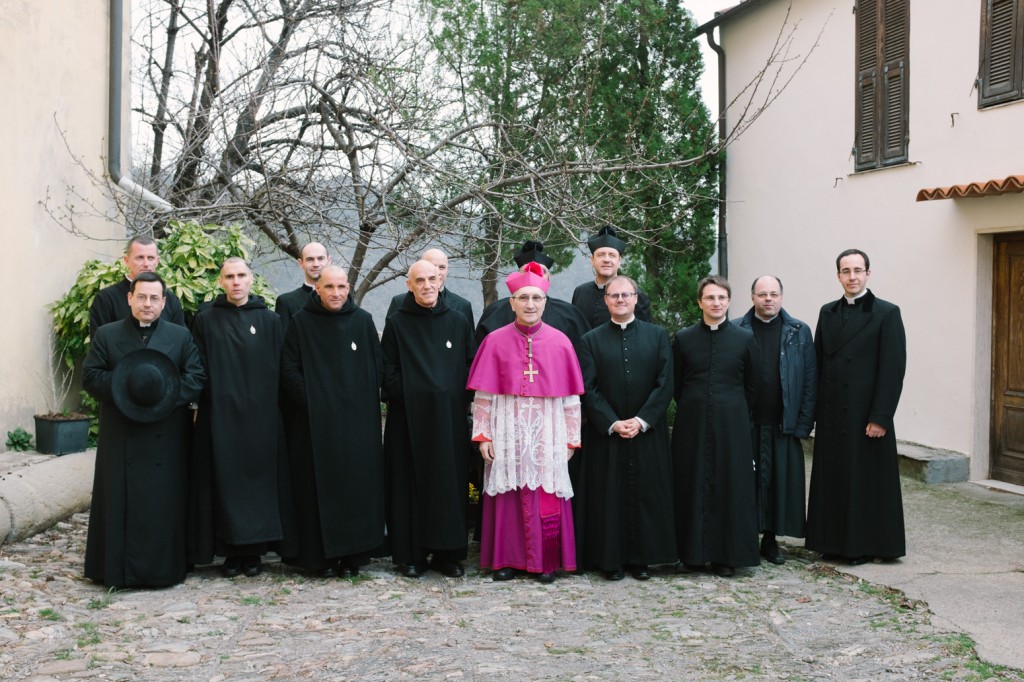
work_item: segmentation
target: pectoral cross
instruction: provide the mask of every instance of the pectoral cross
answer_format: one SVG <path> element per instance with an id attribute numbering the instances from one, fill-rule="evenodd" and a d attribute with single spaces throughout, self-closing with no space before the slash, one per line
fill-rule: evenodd
<path id="1" fill-rule="evenodd" d="M 532 338 L 527 337 L 528 347 L 528 370 L 523 370 L 523 374 L 529 378 L 529 383 L 534 383 L 534 376 L 538 375 L 539 371 L 533 369 L 532 362 Z"/>

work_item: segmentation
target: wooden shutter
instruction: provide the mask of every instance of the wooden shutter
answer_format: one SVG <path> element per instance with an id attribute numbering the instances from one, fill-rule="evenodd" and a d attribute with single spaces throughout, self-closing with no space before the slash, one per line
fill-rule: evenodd
<path id="1" fill-rule="evenodd" d="M 1021 98 L 1021 68 L 1024 27 L 1022 21 L 1021 0 L 984 0 L 981 35 L 981 41 L 979 103 L 980 107 Z"/>
<path id="2" fill-rule="evenodd" d="M 908 95 L 909 37 L 909 0 L 885 0 L 883 7 L 884 15 L 882 19 L 883 37 L 882 43 L 883 87 L 881 94 L 881 165 L 904 162 L 908 160 L 908 129 L 909 99 Z"/>
<path id="3" fill-rule="evenodd" d="M 855 150 L 855 169 L 859 170 L 876 167 L 878 161 L 878 149 L 879 125 L 877 101 L 880 32 L 877 0 L 858 0 L 856 10 L 857 54 L 857 74 Z"/>
<path id="4" fill-rule="evenodd" d="M 856 9 L 857 53 L 856 57 L 857 73 L 855 151 L 855 170 L 864 170 L 908 161 L 909 79 L 909 0 L 858 0 Z"/>

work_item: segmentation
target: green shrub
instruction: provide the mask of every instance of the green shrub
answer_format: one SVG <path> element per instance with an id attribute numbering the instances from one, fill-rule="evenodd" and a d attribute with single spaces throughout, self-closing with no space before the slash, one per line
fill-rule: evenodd
<path id="1" fill-rule="evenodd" d="M 19 427 L 7 433 L 6 447 L 11 451 L 22 452 L 32 449 L 32 435 L 23 428 Z"/>
<path id="2" fill-rule="evenodd" d="M 225 228 L 217 225 L 202 225 L 192 222 L 173 222 L 166 237 L 157 241 L 160 254 L 159 274 L 181 301 L 187 321 L 191 320 L 200 304 L 217 296 L 221 291 L 217 283 L 220 264 L 229 257 L 248 258 L 248 247 L 252 242 L 238 226 Z M 115 284 L 126 275 L 123 259 L 119 258 L 108 264 L 93 259 L 85 263 L 70 290 L 61 298 L 50 305 L 57 348 L 61 349 L 63 360 L 70 369 L 86 355 L 89 338 L 89 307 L 100 289 Z M 253 293 L 264 297 L 270 307 L 274 305 L 275 294 L 265 279 L 257 274 L 254 278 Z"/>

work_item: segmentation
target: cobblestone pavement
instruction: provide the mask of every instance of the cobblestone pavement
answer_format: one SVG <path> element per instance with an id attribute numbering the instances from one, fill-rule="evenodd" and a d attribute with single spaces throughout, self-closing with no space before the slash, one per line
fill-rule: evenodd
<path id="1" fill-rule="evenodd" d="M 932 625 L 927 605 L 846 575 L 797 548 L 784 566 L 741 571 L 733 580 L 704 574 L 677 576 L 667 568 L 648 581 L 607 582 L 598 574 L 565 576 L 549 586 L 524 578 L 497 584 L 468 564 L 466 578 L 448 579 L 431 572 L 419 580 L 399 577 L 386 562 L 375 562 L 357 578 L 326 580 L 298 573 L 272 561 L 260 577 L 223 579 L 215 567 L 203 567 L 175 589 L 109 591 L 81 578 L 87 515 L 80 514 L 31 539 L 0 548 L 0 680 L 387 680 L 420 679 L 491 680 L 699 680 L 770 679 L 803 680 L 1024 680 L 1023 673 L 979 662 L 968 637 Z"/>

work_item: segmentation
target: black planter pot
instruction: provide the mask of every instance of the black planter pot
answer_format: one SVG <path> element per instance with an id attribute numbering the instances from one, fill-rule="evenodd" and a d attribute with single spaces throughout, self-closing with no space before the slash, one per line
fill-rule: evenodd
<path id="1" fill-rule="evenodd" d="M 90 422 L 89 418 L 79 419 L 53 419 L 36 415 L 35 419 L 36 435 L 36 451 L 42 454 L 53 454 L 60 455 L 86 451 L 87 447 Z"/>

